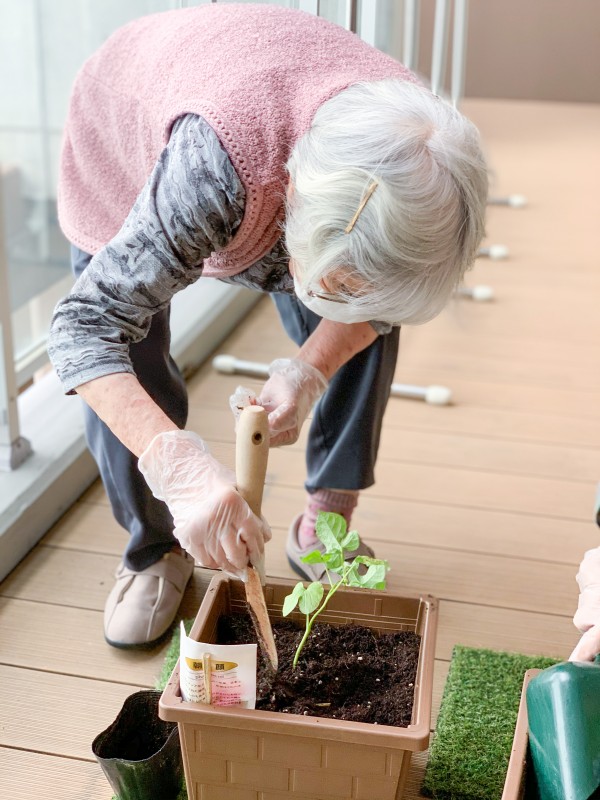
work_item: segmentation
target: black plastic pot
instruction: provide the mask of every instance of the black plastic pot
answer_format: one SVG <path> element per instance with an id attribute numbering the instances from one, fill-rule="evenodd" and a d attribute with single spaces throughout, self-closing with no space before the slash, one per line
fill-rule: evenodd
<path id="1" fill-rule="evenodd" d="M 163 721 L 158 716 L 158 702 L 162 692 L 144 689 L 129 696 L 114 722 L 93 740 L 92 750 L 119 800 L 176 800 L 182 785 L 183 771 L 177 724 Z"/>

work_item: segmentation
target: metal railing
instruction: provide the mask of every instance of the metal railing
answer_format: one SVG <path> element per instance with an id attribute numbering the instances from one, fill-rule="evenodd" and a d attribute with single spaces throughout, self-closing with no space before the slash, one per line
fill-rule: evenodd
<path id="1" fill-rule="evenodd" d="M 468 0 L 455 0 L 452 39 L 452 53 L 450 95 L 453 105 L 458 106 L 464 92 L 468 15 Z M 443 90 L 447 61 L 448 44 L 450 37 L 450 7 L 449 0 L 436 0 L 431 69 L 431 87 L 433 92 L 439 95 Z"/>
<path id="2" fill-rule="evenodd" d="M 450 0 L 436 0 L 432 47 L 430 78 L 432 91 L 439 95 L 444 91 L 447 63 L 448 47 L 451 39 L 452 51 L 451 72 L 449 92 L 451 101 L 457 107 L 464 93 L 468 19 L 468 0 L 455 0 L 451 34 L 451 13 Z M 385 9 L 382 0 L 364 0 L 359 5 L 358 0 L 346 0 L 344 27 L 354 32 L 359 32 L 363 39 L 373 45 L 376 44 L 377 21 L 381 12 L 390 9 L 389 4 Z M 421 5 L 420 0 L 402 0 L 402 42 L 399 57 L 403 64 L 413 71 L 418 69 Z M 321 10 L 321 0 L 297 0 L 299 9 L 318 15 Z"/>
<path id="3" fill-rule="evenodd" d="M 32 452 L 30 444 L 20 433 L 18 408 L 17 404 L 18 388 L 15 370 L 8 274 L 8 263 L 4 230 L 4 210 L 2 184 L 0 179 L 0 471 L 8 471 L 16 469 Z"/>

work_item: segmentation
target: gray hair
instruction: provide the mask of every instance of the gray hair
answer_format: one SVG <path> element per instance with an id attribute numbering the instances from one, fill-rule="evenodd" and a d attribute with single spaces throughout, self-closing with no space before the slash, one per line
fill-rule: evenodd
<path id="1" fill-rule="evenodd" d="M 382 81 L 354 84 L 319 107 L 310 130 L 295 144 L 287 165 L 293 188 L 288 197 L 285 227 L 286 246 L 302 286 L 318 292 L 320 281 L 335 273 L 367 287 L 357 295 L 340 289 L 339 297 L 364 317 L 395 324 L 419 324 L 430 320 L 440 312 L 474 260 L 483 235 L 488 186 L 487 168 L 477 128 L 451 105 L 422 86 L 395 78 Z M 345 232 L 375 179 L 378 183 L 349 232 Z"/>

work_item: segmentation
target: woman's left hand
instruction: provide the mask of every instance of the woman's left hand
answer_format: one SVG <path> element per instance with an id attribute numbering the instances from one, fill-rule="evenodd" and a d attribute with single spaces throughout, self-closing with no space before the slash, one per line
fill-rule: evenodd
<path id="1" fill-rule="evenodd" d="M 270 434 L 270 446 L 293 444 L 298 438 L 302 426 L 314 404 L 327 388 L 328 382 L 324 375 L 316 368 L 305 362 L 297 359 L 278 359 L 272 362 L 269 367 L 270 378 L 265 384 L 256 402 L 267 410 Z"/>
<path id="2" fill-rule="evenodd" d="M 569 657 L 569 661 L 592 661 L 600 652 L 600 547 L 586 551 L 576 578 L 580 588 L 578 608 L 573 620 L 575 625 L 583 634 L 579 642 Z"/>

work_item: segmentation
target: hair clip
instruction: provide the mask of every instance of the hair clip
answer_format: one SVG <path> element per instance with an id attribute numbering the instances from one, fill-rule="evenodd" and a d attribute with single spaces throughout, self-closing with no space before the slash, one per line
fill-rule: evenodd
<path id="1" fill-rule="evenodd" d="M 379 184 L 378 180 L 374 179 L 372 183 L 369 186 L 356 212 L 344 231 L 345 235 L 351 232 L 364 208 L 370 198 Z"/>

